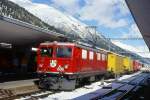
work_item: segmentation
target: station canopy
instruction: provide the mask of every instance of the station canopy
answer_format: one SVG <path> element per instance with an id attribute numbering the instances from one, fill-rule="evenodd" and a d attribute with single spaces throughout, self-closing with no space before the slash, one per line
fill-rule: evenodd
<path id="1" fill-rule="evenodd" d="M 126 0 L 128 6 L 131 11 L 132 14 L 134 19 L 135 19 L 136 22 L 139 28 L 144 39 L 146 43 L 150 50 L 150 0 Z"/>
<path id="2" fill-rule="evenodd" d="M 9 44 L 18 46 L 29 45 L 33 45 L 37 44 L 36 45 L 42 42 L 49 41 L 59 41 L 65 39 L 65 36 L 61 34 L 55 32 L 40 28 L 36 26 L 34 26 L 30 24 L 17 20 L 1 16 L 0 17 L 0 44 Z"/>

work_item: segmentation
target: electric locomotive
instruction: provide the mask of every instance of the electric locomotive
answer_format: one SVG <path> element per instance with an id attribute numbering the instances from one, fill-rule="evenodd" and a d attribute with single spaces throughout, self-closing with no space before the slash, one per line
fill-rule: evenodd
<path id="1" fill-rule="evenodd" d="M 76 86 L 81 82 L 86 80 L 93 81 L 97 78 L 106 73 L 107 69 L 107 52 L 97 49 L 93 49 L 92 47 L 78 43 L 69 43 L 52 42 L 48 43 L 41 43 L 38 50 L 37 55 L 37 64 L 38 66 L 37 71 L 39 75 L 40 79 L 39 86 L 43 88 L 52 89 L 66 90 L 70 90 L 75 89 Z"/>

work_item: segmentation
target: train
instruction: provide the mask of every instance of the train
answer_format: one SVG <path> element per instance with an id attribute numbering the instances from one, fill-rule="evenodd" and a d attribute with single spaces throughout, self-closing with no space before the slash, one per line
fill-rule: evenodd
<path id="1" fill-rule="evenodd" d="M 39 87 L 48 89 L 61 90 L 72 90 L 76 88 L 79 84 L 90 81 L 91 82 L 101 78 L 101 77 L 110 73 L 113 75 L 119 75 L 123 74 L 127 72 L 134 72 L 138 71 L 141 67 L 140 61 L 132 59 L 129 57 L 124 56 L 116 53 L 99 48 L 93 48 L 92 46 L 76 42 L 75 43 L 65 42 L 59 42 L 53 41 L 55 42 L 49 42 L 41 43 L 38 48 L 37 55 L 37 72 L 39 76 L 40 81 L 39 82 Z"/>

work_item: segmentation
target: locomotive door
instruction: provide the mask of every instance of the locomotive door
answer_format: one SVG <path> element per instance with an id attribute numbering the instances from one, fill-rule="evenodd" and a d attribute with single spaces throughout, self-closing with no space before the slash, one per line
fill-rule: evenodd
<path id="1" fill-rule="evenodd" d="M 77 47 L 75 51 L 75 55 L 76 59 L 75 64 L 76 62 L 76 68 L 77 72 L 80 72 L 81 70 L 81 62 L 82 64 L 81 57 L 81 48 Z"/>

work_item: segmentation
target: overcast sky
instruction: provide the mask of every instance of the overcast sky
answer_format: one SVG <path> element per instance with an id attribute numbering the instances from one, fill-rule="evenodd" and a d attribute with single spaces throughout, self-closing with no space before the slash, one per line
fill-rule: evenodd
<path id="1" fill-rule="evenodd" d="M 38 9 L 40 9 L 40 4 L 53 7 L 57 9 L 62 12 L 67 13 L 71 15 L 82 22 L 88 25 L 92 25 L 97 26 L 97 30 L 107 38 L 125 38 L 138 37 L 142 37 L 140 32 L 136 24 L 133 19 L 129 10 L 124 0 L 9 0 L 17 3 L 19 2 L 26 7 L 31 6 L 27 3 L 32 3 L 32 6 L 37 6 L 38 4 Z M 144 52 L 142 53 L 137 53 L 145 57 L 150 57 L 150 54 L 146 53 L 148 52 L 148 49 L 144 41 L 144 40 L 119 40 L 112 40 L 112 42 L 121 47 L 129 50 L 135 52 Z M 29 8 L 32 9 L 32 8 L 33 7 Z"/>

